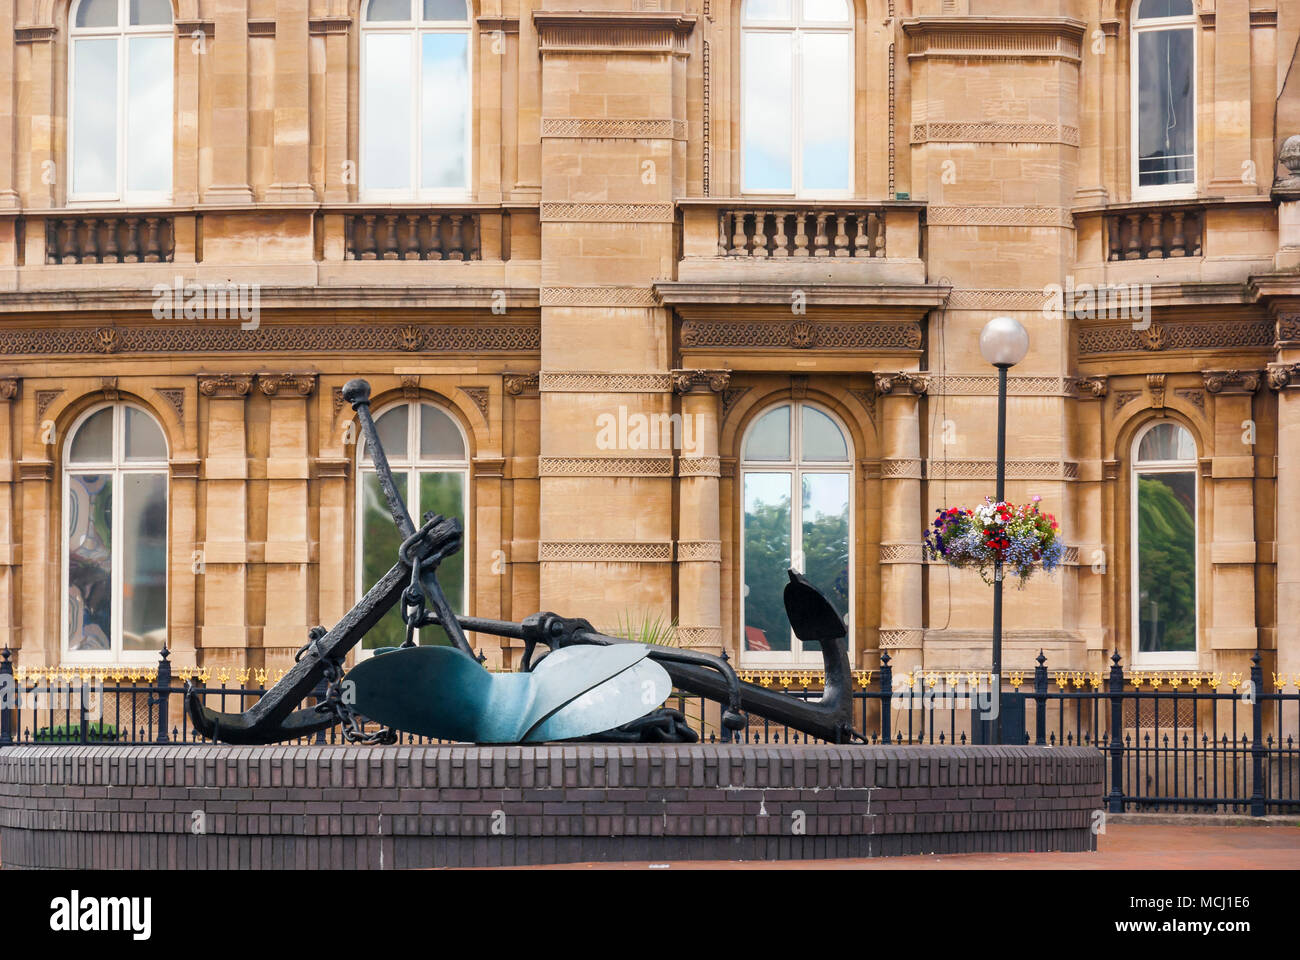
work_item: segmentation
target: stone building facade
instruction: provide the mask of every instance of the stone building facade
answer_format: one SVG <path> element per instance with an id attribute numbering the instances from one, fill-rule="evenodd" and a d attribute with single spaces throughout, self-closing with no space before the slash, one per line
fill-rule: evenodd
<path id="1" fill-rule="evenodd" d="M 818 658 L 764 619 L 786 562 L 812 567 L 846 612 L 858 667 L 987 668 L 992 604 L 979 577 L 924 560 L 920 532 L 939 506 L 974 504 L 993 491 L 996 376 L 976 344 L 989 318 L 1013 315 L 1030 331 L 1030 354 L 1010 372 L 1008 496 L 1052 511 L 1069 546 L 1061 569 L 1007 595 L 1005 664 L 1025 669 L 1042 647 L 1054 668 L 1099 671 L 1114 649 L 1135 667 L 1242 672 L 1257 648 L 1267 671 L 1300 675 L 1300 189 L 1278 155 L 1300 127 L 1300 6 L 1277 0 L 567 0 L 364 0 L 17 0 L 0 5 L 0 634 L 21 665 L 151 662 L 164 641 L 177 664 L 284 667 L 314 624 L 338 620 L 397 541 L 366 510 L 367 475 L 341 386 L 365 376 L 412 503 L 463 513 L 467 548 L 445 577 L 470 614 L 515 619 L 546 608 L 616 630 L 661 617 L 685 646 L 727 652 L 748 670 L 815 670 Z M 515 665 L 518 647 L 479 635 L 490 665 Z"/>

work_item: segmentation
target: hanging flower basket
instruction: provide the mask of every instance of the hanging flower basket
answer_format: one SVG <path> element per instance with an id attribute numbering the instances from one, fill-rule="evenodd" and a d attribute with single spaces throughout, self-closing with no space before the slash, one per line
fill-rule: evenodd
<path id="1" fill-rule="evenodd" d="M 1065 547 L 1058 534 L 1059 526 L 1053 515 L 1041 513 L 1037 504 L 1042 498 L 1035 496 L 1030 503 L 1019 506 L 986 498 L 985 503 L 971 509 L 957 507 L 937 510 L 937 517 L 923 535 L 926 559 L 942 559 L 955 568 L 975 568 L 986 583 L 993 584 L 997 560 L 1002 562 L 1004 580 L 1011 577 L 1018 578 L 1018 588 L 1023 588 L 1038 567 L 1049 573 L 1060 564 Z"/>

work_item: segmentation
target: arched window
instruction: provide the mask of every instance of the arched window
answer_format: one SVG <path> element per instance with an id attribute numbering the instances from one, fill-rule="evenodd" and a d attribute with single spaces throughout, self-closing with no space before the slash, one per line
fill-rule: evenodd
<path id="1" fill-rule="evenodd" d="M 465 199 L 470 191 L 470 27 L 467 0 L 368 0 L 362 25 L 361 86 L 361 190 L 371 199 Z"/>
<path id="2" fill-rule="evenodd" d="M 173 55 L 175 46 L 171 0 L 78 0 L 70 10 L 69 104 L 70 201 L 154 203 L 171 201 L 173 162 Z"/>
<path id="3" fill-rule="evenodd" d="M 1132 472 L 1131 537 L 1133 585 L 1134 664 L 1179 666 L 1195 663 L 1197 644 L 1197 544 L 1198 468 L 1196 443 L 1187 429 L 1169 420 L 1160 421 L 1142 431 L 1135 441 Z"/>
<path id="4" fill-rule="evenodd" d="M 1134 189 L 1136 199 L 1194 194 L 1196 181 L 1196 20 L 1191 0 L 1139 0 L 1134 6 L 1131 39 L 1132 81 L 1132 142 Z"/>
<path id="5" fill-rule="evenodd" d="M 167 638 L 168 452 L 164 434 L 152 416 L 136 406 L 120 403 L 92 409 L 75 423 L 64 446 L 63 508 L 65 537 L 63 554 L 64 614 L 64 652 L 72 660 L 153 659 Z"/>
<path id="6" fill-rule="evenodd" d="M 464 525 L 468 514 L 468 453 L 466 439 L 459 424 L 443 409 L 428 402 L 409 402 L 387 409 L 376 418 L 376 426 L 397 486 L 416 525 L 428 511 L 460 519 Z M 358 516 L 358 596 L 370 588 L 397 560 L 401 540 L 364 443 L 359 451 Z M 467 559 L 470 537 L 467 524 L 463 550 L 441 562 L 437 576 L 451 605 L 460 614 L 466 613 Z M 397 605 L 363 639 L 364 650 L 399 645 L 405 640 L 405 626 Z M 420 630 L 421 643 L 448 643 L 440 626 Z"/>
<path id="7" fill-rule="evenodd" d="M 849 0 L 745 0 L 741 29 L 742 135 L 741 168 L 742 191 L 749 193 L 791 194 L 801 197 L 844 197 L 852 192 L 853 71 L 852 10 Z"/>
<path id="8" fill-rule="evenodd" d="M 845 430 L 831 415 L 812 404 L 799 402 L 777 405 L 764 413 L 746 430 L 741 459 L 742 511 L 742 658 L 751 663 L 819 663 L 821 654 L 816 645 L 803 645 L 791 631 L 782 600 L 789 567 L 800 571 L 827 596 L 847 622 L 852 600 L 852 454 Z"/>

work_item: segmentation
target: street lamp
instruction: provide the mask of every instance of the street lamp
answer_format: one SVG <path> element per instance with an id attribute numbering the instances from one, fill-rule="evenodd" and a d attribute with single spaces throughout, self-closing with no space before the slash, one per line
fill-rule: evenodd
<path id="1" fill-rule="evenodd" d="M 980 349 L 984 359 L 998 369 L 997 473 L 996 501 L 1000 503 L 1005 497 L 1007 370 L 1023 360 L 1029 349 L 1028 334 L 1022 324 L 1010 317 L 997 317 L 987 323 L 980 334 Z M 1003 586 L 1002 564 L 999 558 L 995 563 L 992 658 L 993 692 L 993 716 L 991 743 L 1000 743 L 1001 712 L 1000 708 L 1002 651 L 1002 608 Z"/>

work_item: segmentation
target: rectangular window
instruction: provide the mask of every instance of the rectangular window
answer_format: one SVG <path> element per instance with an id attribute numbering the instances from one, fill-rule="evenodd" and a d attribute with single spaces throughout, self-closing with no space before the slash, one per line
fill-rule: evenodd
<path id="1" fill-rule="evenodd" d="M 421 120 L 422 154 L 421 187 L 428 190 L 466 189 L 468 185 L 468 167 L 466 153 L 468 119 L 466 109 L 469 99 L 468 35 L 464 33 L 429 33 L 422 36 L 422 75 Z"/>
<path id="2" fill-rule="evenodd" d="M 743 54 L 744 72 L 743 109 L 743 190 L 750 191 L 791 192 L 793 188 L 793 55 L 791 34 L 746 33 Z"/>
<path id="3" fill-rule="evenodd" d="M 1143 31 L 1136 34 L 1138 47 L 1136 130 L 1138 188 L 1163 187 L 1195 183 L 1195 154 L 1194 29 Z"/>
<path id="4" fill-rule="evenodd" d="M 74 56 L 72 133 L 74 148 L 72 168 L 72 192 L 88 199 L 116 199 L 118 188 L 118 54 L 119 42 L 117 38 L 93 38 L 74 41 Z"/>
<path id="5" fill-rule="evenodd" d="M 172 190 L 173 102 L 173 39 L 169 37 L 130 37 L 128 41 L 127 109 L 126 122 L 126 190 L 127 194 L 169 196 Z"/>
<path id="6" fill-rule="evenodd" d="M 748 471 L 744 476 L 743 560 L 744 564 L 744 650 L 763 652 L 790 652 L 792 636 L 783 601 L 786 571 L 791 566 L 791 495 L 792 475 L 787 472 L 757 473 Z"/>
<path id="7" fill-rule="evenodd" d="M 1139 630 L 1139 652 L 1153 654 L 1194 654 L 1196 647 L 1196 473 L 1192 471 L 1165 472 L 1135 473 L 1136 492 L 1137 583 L 1135 603 Z"/>
<path id="8" fill-rule="evenodd" d="M 362 161 L 365 188 L 375 191 L 408 191 L 412 188 L 411 171 L 413 112 L 412 107 L 413 88 L 412 53 L 409 34 L 370 33 L 365 36 L 365 67 L 362 81 L 366 106 L 363 121 Z"/>

